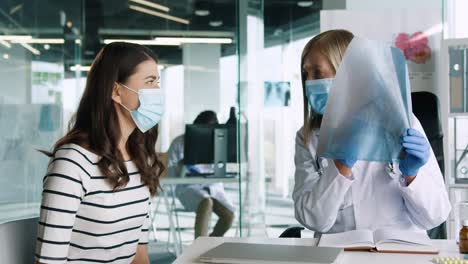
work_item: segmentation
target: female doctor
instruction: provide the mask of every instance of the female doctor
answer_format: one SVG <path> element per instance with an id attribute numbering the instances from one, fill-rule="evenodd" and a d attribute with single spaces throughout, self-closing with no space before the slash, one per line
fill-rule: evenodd
<path id="1" fill-rule="evenodd" d="M 331 30 L 320 34 L 309 41 L 303 50 L 301 62 L 304 108 L 304 125 L 297 133 L 296 138 L 295 167 L 295 185 L 293 193 L 296 219 L 306 227 L 319 233 L 333 233 L 359 229 L 369 229 L 392 228 L 410 230 L 427 230 L 437 226 L 447 219 L 451 207 L 440 170 L 425 134 L 417 118 L 412 115 L 414 128 L 408 129 L 405 135 L 402 135 L 402 145 L 406 153 L 406 157 L 397 164 L 350 160 L 329 160 L 317 158 L 316 153 L 321 122 L 326 103 L 327 94 L 318 94 L 313 91 L 329 89 L 347 47 L 353 38 L 353 34 L 344 30 Z"/>

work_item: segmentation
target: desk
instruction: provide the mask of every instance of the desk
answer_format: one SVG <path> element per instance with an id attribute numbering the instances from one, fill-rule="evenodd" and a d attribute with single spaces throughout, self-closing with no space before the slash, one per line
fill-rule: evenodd
<path id="1" fill-rule="evenodd" d="M 182 177 L 178 178 L 172 177 L 168 177 L 166 178 L 162 178 L 160 183 L 162 186 L 167 185 L 172 186 L 170 185 L 189 184 L 205 184 L 224 183 L 238 183 L 239 179 L 238 177 L 215 178 L 205 177 Z"/>
<path id="2" fill-rule="evenodd" d="M 315 246 L 317 240 L 313 238 L 225 238 L 201 237 L 194 241 L 192 245 L 186 249 L 182 255 L 178 257 L 174 263 L 178 264 L 201 263 L 195 261 L 199 256 L 205 252 L 225 242 L 235 242 L 250 243 L 269 244 L 292 245 L 311 246 Z M 404 264 L 408 263 L 415 264 L 423 263 L 428 264 L 436 255 L 406 254 L 375 253 L 367 252 L 355 252 L 345 251 L 344 254 L 342 263 L 377 264 Z M 459 256 L 458 247 L 455 241 L 451 240 L 433 240 L 434 244 L 440 251 L 439 256 Z"/>

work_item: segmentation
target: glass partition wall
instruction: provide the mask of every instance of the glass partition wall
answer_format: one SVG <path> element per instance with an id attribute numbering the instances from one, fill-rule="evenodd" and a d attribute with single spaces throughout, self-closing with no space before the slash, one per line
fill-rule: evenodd
<path id="1" fill-rule="evenodd" d="M 303 122 L 303 106 L 300 64 L 300 58 L 303 48 L 309 39 L 319 33 L 320 15 L 322 8 L 322 1 L 288 1 L 260 0 L 256 1 L 239 1 L 240 75 L 240 84 L 241 112 L 248 124 L 247 153 L 248 162 L 245 169 L 242 193 L 244 201 L 242 223 L 243 236 L 259 236 L 278 237 L 287 227 L 299 225 L 294 216 L 294 207 L 291 195 L 294 185 L 294 155 L 295 137 Z"/>
<path id="2" fill-rule="evenodd" d="M 0 2 L 0 124 L 0 191 L 0 224 L 20 219 L 36 217 L 39 211 L 43 179 L 49 159 L 37 150 L 49 150 L 57 139 L 63 136 L 84 90 L 87 74 L 94 57 L 105 44 L 117 41 L 133 42 L 147 46 L 157 55 L 162 87 L 166 95 L 165 114 L 159 126 L 160 132 L 156 149 L 164 156 L 175 138 L 185 133 L 185 125 L 192 124 L 200 111 L 211 110 L 215 112 L 220 124 L 226 123 L 233 108 L 230 123 L 239 124 L 238 69 L 238 28 L 236 16 L 237 4 L 235 0 L 220 0 L 214 1 L 196 0 L 171 1 L 167 0 L 135 1 L 75 0 L 71 1 L 51 0 L 44 1 L 34 0 L 23 1 L 9 0 Z M 163 184 L 163 191 L 153 201 L 154 216 L 151 237 L 153 241 L 170 242 L 169 252 L 175 251 L 175 243 L 182 245 L 193 240 L 195 213 L 186 210 L 172 192 L 174 185 Z M 226 165 L 234 178 L 224 184 L 226 194 L 234 207 L 236 219 L 226 236 L 240 236 L 240 193 L 239 182 L 242 177 L 239 163 L 231 161 Z M 239 154 L 243 147 L 236 140 L 233 151 Z M 168 203 L 161 201 L 163 194 L 168 198 Z M 211 228 L 217 219 L 213 215 Z M 233 132 L 240 134 L 242 130 L 238 129 Z"/>

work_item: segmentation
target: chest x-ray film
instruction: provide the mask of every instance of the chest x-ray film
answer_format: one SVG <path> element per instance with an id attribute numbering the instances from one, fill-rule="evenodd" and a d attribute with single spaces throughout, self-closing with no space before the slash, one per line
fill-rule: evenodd
<path id="1" fill-rule="evenodd" d="M 331 88 L 321 127 L 317 152 L 318 156 L 333 159 L 350 159 L 371 161 L 392 162 L 397 161 L 402 151 L 401 138 L 411 125 L 411 107 L 410 86 L 407 67 L 403 53 L 398 49 L 381 42 L 355 37 L 350 44 L 337 71 L 336 77 Z"/>

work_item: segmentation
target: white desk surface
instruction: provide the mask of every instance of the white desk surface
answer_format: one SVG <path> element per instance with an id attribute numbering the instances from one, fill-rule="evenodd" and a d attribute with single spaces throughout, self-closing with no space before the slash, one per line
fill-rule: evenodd
<path id="1" fill-rule="evenodd" d="M 239 179 L 238 177 L 215 178 L 205 177 L 182 177 L 178 178 L 174 177 L 165 177 L 161 179 L 161 185 L 168 185 L 189 184 L 203 184 L 224 183 L 238 183 Z"/>
<path id="2" fill-rule="evenodd" d="M 182 255 L 178 257 L 174 263 L 178 264 L 201 263 L 196 261 L 199 256 L 205 252 L 225 242 L 259 243 L 266 244 L 299 245 L 314 246 L 316 242 L 314 238 L 229 238 L 207 237 L 200 237 L 190 246 L 184 250 Z M 373 253 L 369 252 L 355 252 L 345 251 L 343 258 L 341 263 L 378 264 L 403 264 L 407 263 L 416 264 L 423 263 L 428 264 L 436 255 L 410 254 Z M 434 246 L 440 249 L 439 257 L 457 257 L 462 256 L 458 251 L 458 246 L 454 240 L 433 240 Z"/>

